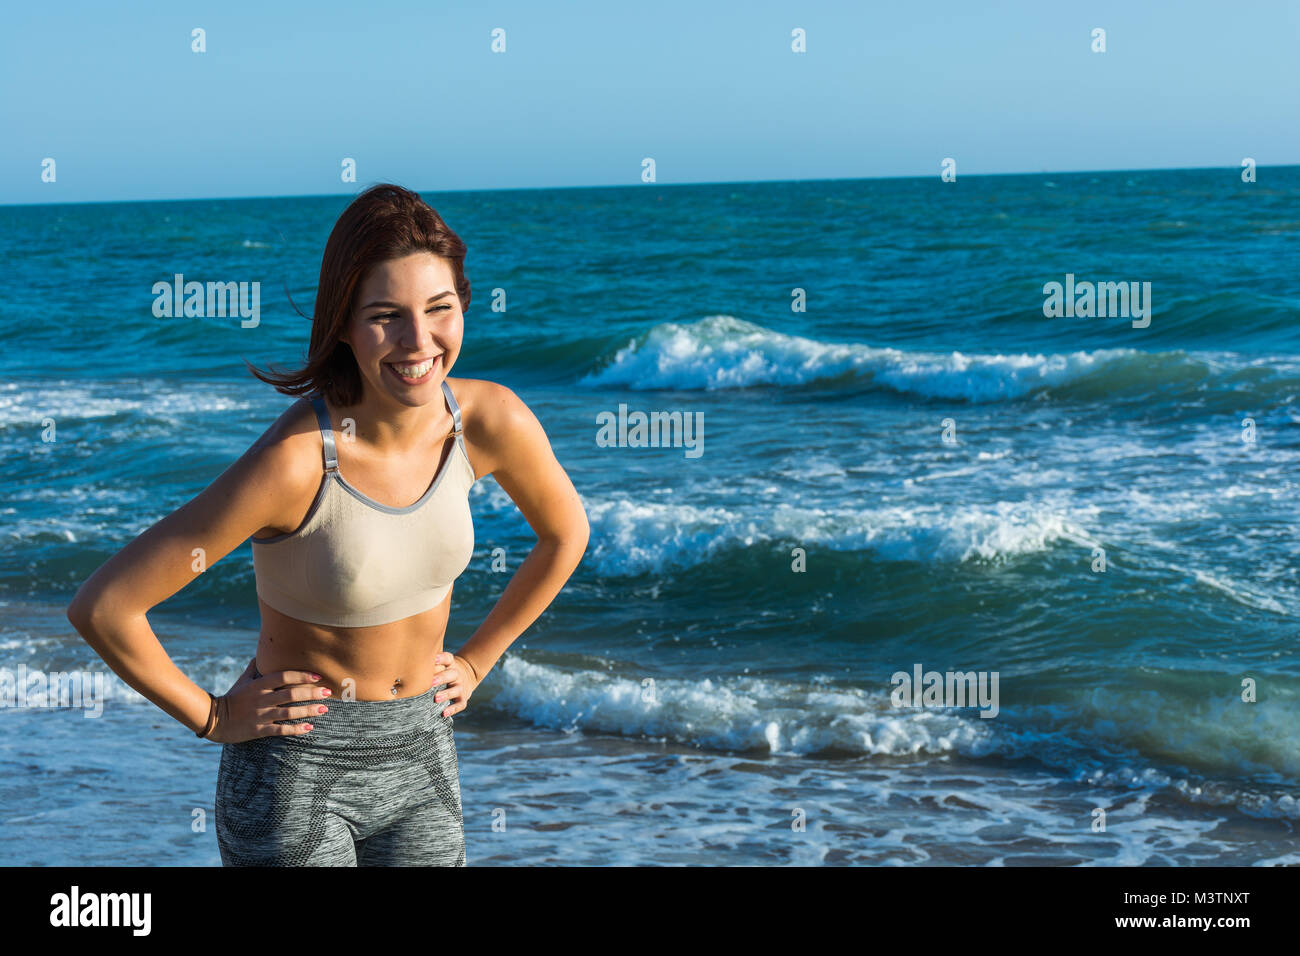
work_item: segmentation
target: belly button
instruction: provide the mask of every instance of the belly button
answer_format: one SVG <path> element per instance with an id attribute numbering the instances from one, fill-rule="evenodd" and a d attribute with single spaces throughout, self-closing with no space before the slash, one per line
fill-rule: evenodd
<path id="1" fill-rule="evenodd" d="M 398 688 L 401 686 L 402 682 L 401 678 L 396 678 L 390 692 L 391 695 L 396 696 L 398 692 Z"/>

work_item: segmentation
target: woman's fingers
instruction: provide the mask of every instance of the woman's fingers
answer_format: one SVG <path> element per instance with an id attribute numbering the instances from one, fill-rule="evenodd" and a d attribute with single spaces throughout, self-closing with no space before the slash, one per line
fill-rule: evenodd
<path id="1" fill-rule="evenodd" d="M 462 676 L 461 670 L 455 656 L 449 652 L 442 651 L 436 654 L 434 659 L 436 667 L 435 672 L 434 686 L 449 685 L 443 688 L 435 698 L 439 700 L 445 699 L 450 687 L 460 683 Z"/>
<path id="2" fill-rule="evenodd" d="M 435 695 L 435 702 L 446 702 L 448 706 L 443 709 L 442 714 L 445 717 L 453 716 L 466 708 L 468 699 L 468 693 L 464 684 L 458 679 L 441 690 Z"/>
<path id="3" fill-rule="evenodd" d="M 302 735 L 312 731 L 312 724 L 308 723 L 288 724 L 271 724 L 267 727 L 261 728 L 259 735 L 275 736 L 292 735 Z"/>
<path id="4" fill-rule="evenodd" d="M 307 720 L 328 712 L 328 707 L 315 701 L 295 705 L 267 708 L 263 713 L 263 717 L 272 721 L 288 719 Z"/>
<path id="5" fill-rule="evenodd" d="M 292 684 L 302 684 L 313 685 L 319 683 L 320 675 L 305 671 L 295 670 L 281 670 L 263 676 L 260 680 L 268 683 L 263 685 L 277 689 Z"/>
<path id="6" fill-rule="evenodd" d="M 316 685 L 297 684 L 264 692 L 264 704 L 268 706 L 275 705 L 282 705 L 295 702 L 326 699 L 333 696 L 330 688 Z"/>
<path id="7" fill-rule="evenodd" d="M 330 697 L 332 691 L 316 684 L 303 684 L 299 683 L 264 691 L 256 712 L 258 720 L 264 724 L 270 724 L 275 721 L 288 719 L 306 720 L 328 712 L 328 707 L 322 701 Z"/>
<path id="8" fill-rule="evenodd" d="M 464 686 L 461 681 L 461 675 L 454 668 L 438 676 L 435 686 L 446 684 L 435 696 L 435 702 L 461 696 L 464 692 Z M 449 677 L 446 675 L 455 675 Z"/>

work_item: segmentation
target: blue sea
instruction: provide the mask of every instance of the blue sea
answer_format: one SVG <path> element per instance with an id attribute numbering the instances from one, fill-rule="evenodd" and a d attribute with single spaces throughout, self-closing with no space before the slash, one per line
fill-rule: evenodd
<path id="1" fill-rule="evenodd" d="M 1227 169 L 576 189 L 423 193 L 467 243 L 473 296 L 455 376 L 508 384 L 535 412 L 588 509 L 589 551 L 565 590 L 495 667 L 456 722 L 469 864 L 1242 865 L 1300 863 L 1300 629 L 1300 167 L 1261 168 L 1254 184 Z M 0 207 L 0 667 L 13 676 L 88 671 L 107 676 L 101 715 L 12 692 L 0 714 L 0 864 L 219 865 L 212 808 L 220 747 L 203 741 L 117 680 L 65 620 L 64 609 L 80 583 L 123 545 L 211 483 L 292 401 L 249 375 L 244 364 L 296 366 L 306 353 L 310 313 L 324 242 L 349 197 Z M 170 657 L 203 687 L 224 693 L 255 651 L 259 621 L 247 542 L 148 616 Z M 534 539 L 510 499 L 490 476 L 472 488 L 476 556 L 456 588 L 447 645 L 456 650 L 490 610 Z M 260 283 L 260 318 L 154 316 L 154 283 L 187 280 Z M 943 700 L 898 707 L 893 675 L 917 669 L 998 675 L 997 714 Z M 600 415 L 680 412 L 703 425 L 699 448 L 598 442 Z M 1045 285 L 1136 282 L 1149 315 L 1045 315 Z"/>

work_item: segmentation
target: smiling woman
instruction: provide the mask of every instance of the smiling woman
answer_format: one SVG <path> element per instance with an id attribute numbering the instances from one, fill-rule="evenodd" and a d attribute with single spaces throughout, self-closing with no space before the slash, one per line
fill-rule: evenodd
<path id="1" fill-rule="evenodd" d="M 217 785 L 216 824 L 222 859 L 228 865 L 466 864 L 464 832 L 452 720 L 511 643 L 546 609 L 575 569 L 588 543 L 587 517 L 538 420 L 510 389 L 488 381 L 447 377 L 460 353 L 470 290 L 463 269 L 465 245 L 418 195 L 391 184 L 363 192 L 340 217 L 325 247 L 306 367 L 294 373 L 252 373 L 285 394 L 302 396 L 244 454 L 196 498 L 143 533 L 86 580 L 68 610 L 69 620 L 124 681 L 198 734 L 224 745 Z M 171 663 L 144 615 L 197 577 L 191 553 L 201 547 L 209 567 L 251 536 L 262 626 L 255 656 L 231 689 L 219 698 L 200 689 Z M 443 650 L 454 582 L 472 560 L 474 534 L 467 490 L 489 473 L 511 497 L 539 538 L 491 612 L 456 655 Z"/>

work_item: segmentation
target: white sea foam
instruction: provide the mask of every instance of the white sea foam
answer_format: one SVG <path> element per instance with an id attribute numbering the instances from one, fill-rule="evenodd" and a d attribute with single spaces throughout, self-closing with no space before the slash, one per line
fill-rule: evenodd
<path id="1" fill-rule="evenodd" d="M 603 574 L 637 574 L 698 565 L 727 550 L 780 543 L 842 551 L 871 550 L 890 560 L 933 562 L 1001 561 L 1020 555 L 1045 551 L 1063 542 L 1089 549 L 1097 544 L 1082 523 L 1096 511 L 1085 507 L 1067 513 L 1045 505 L 999 502 L 989 505 L 925 505 L 851 509 L 833 509 L 789 504 L 727 507 L 623 498 L 584 501 L 594 534 L 586 560 Z"/>
<path id="2" fill-rule="evenodd" d="M 1246 585 L 1213 575 L 1200 569 L 1192 569 L 1191 572 L 1199 583 L 1223 593 L 1245 606 L 1280 614 L 1290 613 L 1279 601 L 1267 595 L 1256 593 Z"/>
<path id="3" fill-rule="evenodd" d="M 566 668 L 530 660 L 521 651 L 503 657 L 475 704 L 553 730 L 656 739 L 721 752 L 756 752 L 797 757 L 831 753 L 895 759 L 952 754 L 974 759 L 995 755 L 1057 767 L 1075 782 L 1115 790 L 1168 794 L 1189 803 L 1236 807 L 1249 815 L 1300 820 L 1300 790 L 1284 784 L 1300 775 L 1300 737 L 1294 727 L 1295 692 L 1283 681 L 1271 681 L 1267 698 L 1246 706 L 1230 695 L 1205 697 L 1188 688 L 1136 689 L 1110 681 L 1049 705 L 1013 705 L 1005 699 L 1011 677 L 1004 673 L 1001 716 L 985 721 L 974 709 L 892 708 L 887 682 L 878 687 L 828 686 L 823 679 L 795 680 L 740 676 L 693 678 L 658 677 L 651 685 L 624 664 L 617 671 Z M 154 706 L 105 667 L 74 635 L 0 626 L 0 645 L 11 672 L 22 662 L 29 680 L 57 672 L 93 671 L 105 677 L 104 706 Z M 220 692 L 229 687 L 247 665 L 247 656 L 177 651 L 174 658 L 200 685 Z M 159 621 L 160 635 L 189 635 L 188 625 Z M 205 626 L 204 635 L 219 633 L 223 639 L 247 638 L 241 630 Z M 22 710 L 44 709 L 44 698 L 37 692 Z"/>
<path id="4" fill-rule="evenodd" d="M 690 324 L 661 323 L 617 352 L 609 365 L 582 378 L 579 385 L 614 385 L 638 389 L 724 389 L 773 384 L 794 385 L 851 375 L 867 377 L 896 391 L 931 397 L 983 402 L 1024 396 L 1038 388 L 1064 385 L 1082 378 L 1111 361 L 1138 354 L 1133 349 L 1112 349 L 1051 355 L 967 355 L 959 352 L 943 353 L 909 352 L 854 343 L 828 343 L 775 331 L 728 315 L 713 315 Z"/>
<path id="5" fill-rule="evenodd" d="M 73 421 L 108 417 L 130 413 L 165 418 L 180 414 L 193 414 L 245 409 L 251 407 L 249 402 L 234 397 L 236 389 L 231 385 L 215 386 L 208 383 L 186 386 L 158 381 L 143 381 L 127 384 L 110 382 L 86 383 L 69 380 L 52 380 L 38 384 L 22 385 L 11 383 L 0 391 L 0 426 L 21 425 L 40 426 L 46 418 L 53 419 L 56 427 Z"/>
<path id="6" fill-rule="evenodd" d="M 655 681 L 653 702 L 642 698 L 647 688 L 641 680 L 593 671 L 568 671 L 510 655 L 498 667 L 493 705 L 540 726 L 664 739 L 716 749 L 803 755 L 833 750 L 849 753 L 887 755 L 954 752 L 979 753 L 992 747 L 990 728 L 951 712 L 928 709 L 892 709 L 887 695 L 852 688 L 839 690 L 795 689 L 790 685 L 749 678 L 687 680 L 663 679 Z"/>
<path id="7" fill-rule="evenodd" d="M 1061 766 L 1076 781 L 1109 788 L 1168 793 L 1191 803 L 1234 806 L 1251 815 L 1300 820 L 1300 794 L 1234 780 L 1245 773 L 1292 779 L 1300 772 L 1300 737 L 1294 730 L 1289 697 L 1260 710 L 1222 701 L 1189 708 L 1174 698 L 1110 689 L 1094 689 L 1067 705 L 1006 710 L 1006 719 L 981 720 L 973 710 L 892 708 L 885 689 L 835 688 L 743 677 L 655 680 L 649 701 L 644 678 L 586 670 L 569 670 L 530 661 L 512 653 L 496 669 L 492 707 L 546 728 L 658 739 L 715 750 L 805 755 L 833 752 L 878 757 L 954 754 L 975 758 L 996 754 Z M 1102 758 L 1098 749 L 1135 742 L 1174 765 L 1187 761 L 1226 778 L 1215 782 L 1122 759 Z"/>

